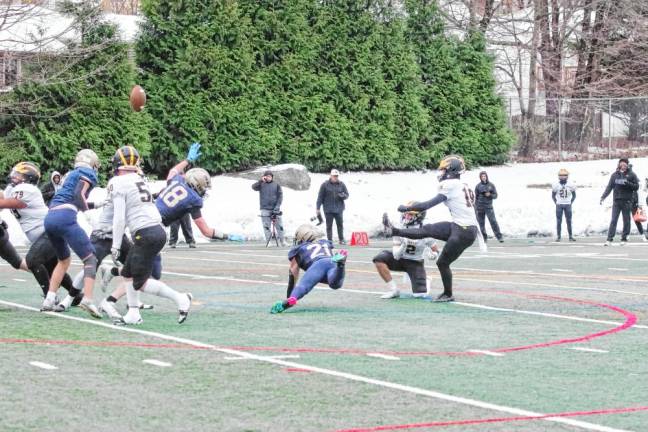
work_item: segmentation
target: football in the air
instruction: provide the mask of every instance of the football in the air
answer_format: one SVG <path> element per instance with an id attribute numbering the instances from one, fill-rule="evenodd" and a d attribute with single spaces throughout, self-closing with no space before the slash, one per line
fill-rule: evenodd
<path id="1" fill-rule="evenodd" d="M 130 104 L 132 108 L 136 113 L 142 110 L 146 103 L 146 94 L 143 88 L 139 85 L 135 85 L 132 89 L 130 95 Z"/>

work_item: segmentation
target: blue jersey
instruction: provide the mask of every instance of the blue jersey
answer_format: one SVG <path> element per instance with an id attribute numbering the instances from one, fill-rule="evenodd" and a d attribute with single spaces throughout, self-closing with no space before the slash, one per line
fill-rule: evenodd
<path id="1" fill-rule="evenodd" d="M 81 185 L 81 181 L 85 181 L 91 185 L 88 189 L 84 198 L 87 198 L 90 192 L 97 184 L 98 180 L 96 172 L 93 169 L 85 167 L 78 167 L 68 173 L 63 184 L 52 199 L 49 206 L 51 208 L 65 204 L 71 204 L 80 209 L 82 204 L 81 205 L 78 189 Z"/>
<path id="2" fill-rule="evenodd" d="M 296 259 L 298 264 L 301 269 L 306 270 L 316 261 L 327 258 L 330 259 L 332 255 L 333 245 L 331 241 L 323 239 L 312 242 L 303 243 L 294 247 L 288 252 L 288 260 Z"/>
<path id="3" fill-rule="evenodd" d="M 162 218 L 163 225 L 167 226 L 183 217 L 185 214 L 190 213 L 194 219 L 201 217 L 201 209 L 203 205 L 203 200 L 186 182 L 183 175 L 177 175 L 169 181 L 167 186 L 160 192 L 155 203 Z"/>

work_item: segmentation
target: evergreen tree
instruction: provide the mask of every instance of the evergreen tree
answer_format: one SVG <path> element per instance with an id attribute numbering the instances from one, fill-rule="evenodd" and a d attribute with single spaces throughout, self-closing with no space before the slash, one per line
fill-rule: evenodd
<path id="1" fill-rule="evenodd" d="M 1 149 L 11 149 L 0 158 L 0 168 L 5 172 L 20 159 L 33 161 L 39 164 L 43 173 L 49 170 L 65 171 L 71 168 L 75 153 L 82 148 L 91 148 L 99 155 L 103 163 L 103 171 L 107 172 L 110 166 L 108 162 L 118 147 L 128 144 L 134 145 L 144 157 L 148 152 L 148 117 L 142 113 L 132 113 L 127 99 L 134 82 L 134 70 L 128 58 L 128 46 L 119 39 L 116 27 L 103 21 L 97 4 L 90 2 L 64 4 L 63 11 L 74 16 L 80 37 L 80 41 L 70 43 L 65 52 L 51 59 L 56 76 L 45 82 L 29 81 L 16 87 L 8 96 L 9 110 L 2 120 L 3 135 L 0 144 Z"/>
<path id="2" fill-rule="evenodd" d="M 258 141 L 261 134 L 258 120 L 266 115 L 257 105 L 259 87 L 253 80 L 253 56 L 248 44 L 249 21 L 238 8 L 238 2 L 231 0 L 198 1 L 146 0 L 142 2 L 142 11 L 145 18 L 136 46 L 138 63 L 142 70 L 142 84 L 150 98 L 147 108 L 154 120 L 151 132 L 153 155 L 151 163 L 157 172 L 164 172 L 183 157 L 189 144 L 194 140 L 203 143 L 202 165 L 213 172 L 248 167 L 274 158 Z"/>

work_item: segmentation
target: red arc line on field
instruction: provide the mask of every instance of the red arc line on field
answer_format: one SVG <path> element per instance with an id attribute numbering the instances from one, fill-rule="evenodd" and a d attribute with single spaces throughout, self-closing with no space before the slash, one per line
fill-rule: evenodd
<path id="1" fill-rule="evenodd" d="M 627 330 L 636 324 L 638 318 L 633 313 L 618 307 L 606 304 L 562 297 L 545 295 L 489 290 L 489 292 L 495 292 L 504 294 L 544 300 L 554 300 L 599 307 L 611 310 L 624 316 L 626 320 L 618 326 L 610 329 L 574 338 L 567 338 L 546 342 L 520 346 L 494 349 L 487 350 L 502 353 L 528 350 L 582 342 Z M 243 351 L 259 351 L 276 352 L 338 354 L 361 355 L 378 352 L 382 354 L 400 356 L 482 356 L 483 354 L 475 352 L 413 351 L 364 350 L 347 348 L 279 347 L 239 346 L 221 347 Z M 94 346 L 101 347 L 126 347 L 184 349 L 207 349 L 183 344 L 158 344 L 131 342 L 112 342 L 61 340 L 26 339 L 6 338 L 0 338 L 0 343 L 14 343 L 64 345 Z"/>
<path id="2" fill-rule="evenodd" d="M 363 428 L 341 429 L 334 432 L 371 432 L 401 430 L 409 429 L 467 425 L 498 423 L 539 420 L 550 418 L 561 418 L 585 416 L 596 415 L 606 415 L 644 411 L 648 411 L 648 406 L 643 406 L 639 407 L 633 407 L 613 409 L 606 409 L 587 411 L 581 411 L 557 413 L 534 416 L 522 416 L 464 420 L 446 421 L 423 423 L 417 423 L 397 425 L 391 425 Z"/>

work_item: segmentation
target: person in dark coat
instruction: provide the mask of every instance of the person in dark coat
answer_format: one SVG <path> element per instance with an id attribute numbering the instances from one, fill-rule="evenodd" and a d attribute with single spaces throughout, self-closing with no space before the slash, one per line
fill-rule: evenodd
<path id="1" fill-rule="evenodd" d="M 320 208 L 323 207 L 326 224 L 327 239 L 332 241 L 332 229 L 333 221 L 335 221 L 337 227 L 339 244 L 347 244 L 344 238 L 343 223 L 343 213 L 345 209 L 345 201 L 349 196 L 348 190 L 343 182 L 339 181 L 339 170 L 333 169 L 330 173 L 330 178 L 321 185 L 316 204 L 317 213 L 321 216 Z"/>
<path id="2" fill-rule="evenodd" d="M 622 215 L 623 225 L 623 229 L 621 239 L 621 245 L 625 244 L 630 231 L 630 221 L 633 197 L 633 193 L 639 189 L 639 179 L 631 169 L 627 158 L 621 158 L 618 163 L 616 171 L 611 175 L 607 186 L 601 197 L 600 202 L 601 206 L 610 193 L 613 192 L 613 198 L 612 215 L 605 246 L 609 246 L 615 236 L 618 219 L 620 214 Z"/>
<path id="3" fill-rule="evenodd" d="M 495 185 L 491 182 L 490 182 L 486 171 L 482 171 L 480 174 L 480 183 L 477 184 L 475 188 L 475 197 L 476 201 L 475 206 L 477 218 L 483 238 L 486 242 L 487 238 L 485 223 L 485 219 L 487 216 L 494 234 L 500 243 L 502 243 L 503 239 L 493 208 L 493 200 L 497 198 L 498 194 Z"/>
<path id="4" fill-rule="evenodd" d="M 259 192 L 259 196 L 261 215 L 265 238 L 267 243 L 271 239 L 272 233 L 272 222 L 274 219 L 277 238 L 281 246 L 287 246 L 284 237 L 284 229 L 281 216 L 281 207 L 283 199 L 283 194 L 281 186 L 274 181 L 274 175 L 270 170 L 266 170 L 261 179 L 252 185 L 252 189 Z"/>
<path id="5" fill-rule="evenodd" d="M 631 211 L 632 215 L 641 207 L 639 203 L 639 195 L 638 191 L 634 191 L 632 200 Z M 642 237 L 642 241 L 648 241 L 648 232 L 644 231 L 643 223 L 639 221 L 635 220 L 635 224 L 639 233 Z M 647 199 L 648 202 L 648 196 Z"/>
<path id="6" fill-rule="evenodd" d="M 61 174 L 57 171 L 53 171 L 50 177 L 50 182 L 46 183 L 41 186 L 41 193 L 46 206 L 48 206 L 51 200 L 59 189 L 61 185 Z"/>

